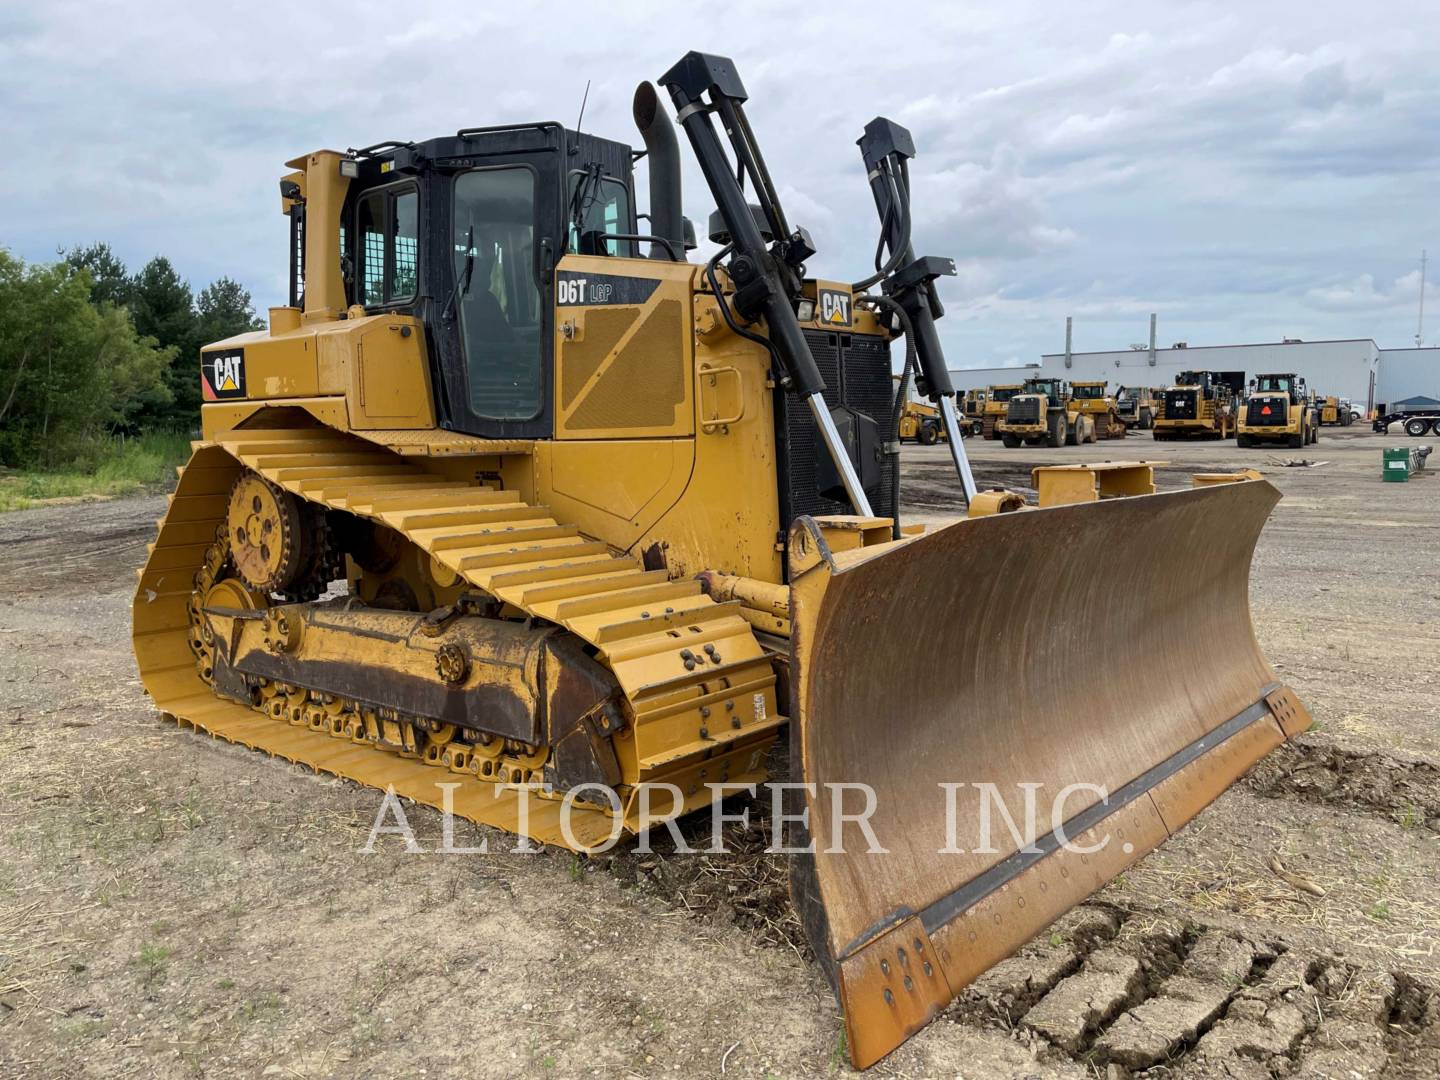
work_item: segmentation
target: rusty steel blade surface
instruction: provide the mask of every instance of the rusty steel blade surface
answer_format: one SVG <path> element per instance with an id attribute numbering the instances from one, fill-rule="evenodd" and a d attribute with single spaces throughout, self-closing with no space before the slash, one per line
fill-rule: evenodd
<path id="1" fill-rule="evenodd" d="M 897 543 L 831 555 L 811 522 L 801 520 L 792 532 L 793 656 L 792 767 L 814 791 L 805 795 L 815 852 L 792 860 L 792 890 L 809 934 L 844 1006 L 852 1060 L 868 1066 L 925 1024 L 960 988 L 1183 825 L 1257 759 L 1310 721 L 1301 704 L 1280 684 L 1252 634 L 1247 589 L 1252 552 L 1278 493 L 1268 482 L 1253 482 L 986 517 Z M 873 790 L 875 854 L 861 828 L 836 816 L 865 810 L 865 792 L 835 787 L 852 784 Z"/>

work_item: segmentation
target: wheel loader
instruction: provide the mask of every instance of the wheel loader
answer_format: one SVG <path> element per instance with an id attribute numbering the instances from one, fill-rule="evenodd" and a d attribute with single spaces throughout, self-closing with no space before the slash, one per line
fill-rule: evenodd
<path id="1" fill-rule="evenodd" d="M 1242 448 L 1282 444 L 1295 449 L 1317 442 L 1319 433 L 1319 411 L 1307 394 L 1305 380 L 1294 373 L 1258 374 L 1250 385 L 1250 391 L 1239 417 L 1237 445 Z"/>
<path id="2" fill-rule="evenodd" d="M 1096 442 L 1095 418 L 1083 410 L 1073 397 L 1070 386 L 1063 380 L 1051 378 L 1027 379 L 1020 391 L 1008 400 L 1006 417 L 996 425 L 1004 446 L 1015 449 L 1022 445 L 1055 447 Z"/>
<path id="3" fill-rule="evenodd" d="M 987 440 L 996 440 L 1000 438 L 998 427 L 999 423 L 1006 419 L 1009 401 L 1024 389 L 1023 384 L 997 384 L 988 387 L 982 409 L 982 437 Z"/>
<path id="4" fill-rule="evenodd" d="M 1071 383 L 1071 399 L 1078 412 L 1089 417 L 1093 423 L 1095 439 L 1125 438 L 1126 428 L 1117 409 L 1116 399 L 1108 394 L 1108 381 L 1076 381 Z"/>
<path id="5" fill-rule="evenodd" d="M 1162 393 L 1153 429 L 1153 438 L 1158 441 L 1195 438 L 1204 439 L 1222 439 L 1231 437 L 1236 433 L 1235 397 L 1244 388 L 1244 373 L 1237 372 L 1187 371 L 1180 374 L 1176 382 Z"/>
<path id="6" fill-rule="evenodd" d="M 900 441 L 913 441 L 926 446 L 934 445 L 946 437 L 940 417 L 939 410 L 932 406 L 907 400 L 903 406 L 897 435 Z M 968 420 L 962 420 L 962 434 L 964 425 L 968 425 Z"/>
<path id="7" fill-rule="evenodd" d="M 786 216 L 745 110 L 746 90 L 729 59 L 690 52 L 660 78 L 716 206 L 710 259 L 688 261 L 678 138 L 659 91 L 643 82 L 633 104 L 651 195 L 642 227 L 629 144 L 545 122 L 500 124 L 293 158 L 279 185 L 289 229 L 289 303 L 270 310 L 268 328 L 203 347 L 201 433 L 160 524 L 133 601 L 134 647 L 143 684 L 162 714 L 191 729 L 545 843 L 590 853 L 763 782 L 771 744 L 788 739 L 787 831 L 793 901 L 843 1011 L 848 1052 L 857 1067 L 872 1064 L 933 1018 L 965 985 L 1189 821 L 1252 763 L 1306 723 L 1304 708 L 1266 662 L 1251 631 L 1246 593 L 1251 552 L 1278 493 L 1263 481 L 1026 509 L 1019 494 L 977 489 L 962 446 L 941 340 L 936 280 L 954 272 L 950 258 L 915 255 L 909 190 L 910 132 L 877 117 L 858 141 L 881 228 L 877 264 L 854 281 L 814 279 L 810 235 Z M 967 512 L 943 529 L 902 524 L 895 435 L 903 399 L 892 390 L 892 342 L 902 371 L 939 412 Z M 987 837 L 976 791 L 1022 828 Z M 1179 564 L 1214 583 L 1199 606 L 1173 573 Z M 1159 692 L 1136 699 L 1126 677 L 1136 666 L 1158 674 Z M 1117 608 L 1110 583 L 1119 572 L 1134 586 Z M 1061 686 L 1035 671 L 1083 672 Z"/>

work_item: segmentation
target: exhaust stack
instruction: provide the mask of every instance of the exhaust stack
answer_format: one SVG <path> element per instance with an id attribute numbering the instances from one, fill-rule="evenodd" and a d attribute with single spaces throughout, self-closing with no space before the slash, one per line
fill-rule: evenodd
<path id="1" fill-rule="evenodd" d="M 670 118 L 660 106 L 660 100 L 653 84 L 645 80 L 638 85 L 633 99 L 633 116 L 646 148 L 649 165 L 650 211 L 650 233 L 672 243 L 676 261 L 684 261 L 685 243 L 684 224 L 681 206 L 681 172 L 676 134 Z M 652 259 L 672 259 L 663 244 L 652 243 L 649 255 Z"/>

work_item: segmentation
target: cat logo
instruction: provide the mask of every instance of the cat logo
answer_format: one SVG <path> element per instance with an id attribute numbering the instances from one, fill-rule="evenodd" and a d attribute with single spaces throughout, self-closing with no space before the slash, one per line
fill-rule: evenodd
<path id="1" fill-rule="evenodd" d="M 232 349 L 204 354 L 202 360 L 202 395 L 205 400 L 219 400 L 246 397 L 244 349 Z"/>
<path id="2" fill-rule="evenodd" d="M 849 327 L 851 323 L 851 294 L 846 290 L 819 289 L 820 323 L 829 326 Z"/>

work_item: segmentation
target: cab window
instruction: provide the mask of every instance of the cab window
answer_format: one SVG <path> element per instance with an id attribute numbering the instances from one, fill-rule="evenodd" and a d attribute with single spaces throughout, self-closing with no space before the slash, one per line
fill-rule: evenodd
<path id="1" fill-rule="evenodd" d="M 568 250 L 573 253 L 616 255 L 633 258 L 635 244 L 631 241 L 603 238 L 630 231 L 629 192 L 621 181 L 576 169 L 570 174 L 567 205 L 569 209 Z"/>
<path id="2" fill-rule="evenodd" d="M 471 411 L 487 419 L 517 420 L 534 418 L 541 410 L 541 296 L 534 276 L 535 172 L 526 166 L 505 166 L 467 171 L 455 180 L 453 259 L 458 316 L 466 363 Z"/>
<path id="3" fill-rule="evenodd" d="M 358 237 L 357 300 L 365 307 L 380 306 L 411 300 L 415 297 L 418 287 L 418 193 L 412 188 L 390 188 L 369 193 L 360 200 L 356 213 L 356 232 Z"/>

